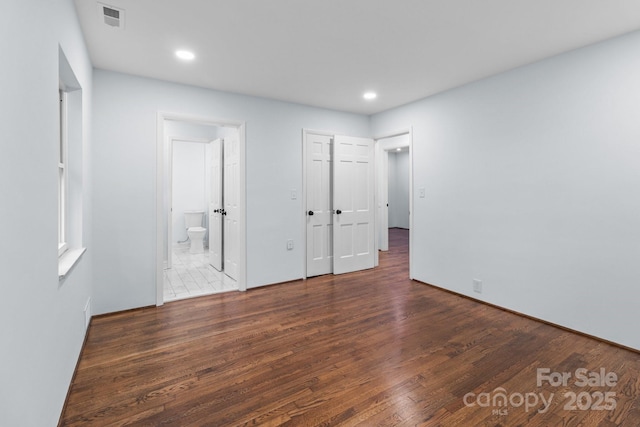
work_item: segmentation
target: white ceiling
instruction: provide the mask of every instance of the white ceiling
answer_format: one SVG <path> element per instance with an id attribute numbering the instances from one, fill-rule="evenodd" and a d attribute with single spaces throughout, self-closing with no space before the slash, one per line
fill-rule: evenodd
<path id="1" fill-rule="evenodd" d="M 75 0 L 93 64 L 97 68 L 222 90 L 365 114 L 372 114 L 541 59 L 629 32 L 640 28 L 640 0 L 106 0 L 105 4 L 125 10 L 125 30 L 114 29 L 104 25 L 95 0 Z M 179 62 L 174 55 L 176 49 L 191 49 L 198 57 L 191 63 Z M 362 94 L 368 90 L 375 90 L 379 97 L 373 101 L 362 100 Z"/>

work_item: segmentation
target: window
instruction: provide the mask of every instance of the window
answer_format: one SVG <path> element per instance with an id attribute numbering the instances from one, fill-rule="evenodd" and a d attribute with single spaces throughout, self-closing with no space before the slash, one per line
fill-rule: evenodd
<path id="1" fill-rule="evenodd" d="M 63 52 L 59 48 L 59 81 L 57 96 L 58 107 L 59 135 L 52 140 L 57 142 L 57 148 L 51 162 L 57 164 L 57 180 L 58 202 L 57 222 L 58 230 L 58 270 L 59 280 L 63 280 L 79 260 L 85 250 L 83 243 L 83 155 L 83 93 L 82 88 Z"/>
<path id="2" fill-rule="evenodd" d="M 59 133 L 58 156 L 58 255 L 60 256 L 64 254 L 68 248 L 67 239 L 67 223 L 66 225 L 68 207 L 67 198 L 68 191 L 67 188 L 67 133 L 68 126 L 67 121 L 67 97 L 62 87 L 59 91 Z"/>

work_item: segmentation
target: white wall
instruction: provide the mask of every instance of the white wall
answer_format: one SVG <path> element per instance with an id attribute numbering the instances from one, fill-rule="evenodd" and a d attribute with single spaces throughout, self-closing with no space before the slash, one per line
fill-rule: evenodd
<path id="1" fill-rule="evenodd" d="M 187 240 L 186 226 L 184 212 L 189 211 L 199 211 L 208 212 L 210 188 L 206 181 L 210 161 L 207 157 L 207 144 L 194 142 L 175 141 L 173 145 L 173 189 L 172 193 L 173 203 L 173 209 L 172 244 Z M 203 221 L 206 216 L 203 214 Z"/>
<path id="2" fill-rule="evenodd" d="M 409 150 L 399 152 L 389 151 L 389 180 L 388 184 L 389 198 L 389 228 L 393 227 L 409 229 L 410 224 L 409 217 L 409 210 L 410 206 L 409 199 L 409 173 L 410 169 L 409 164 Z"/>
<path id="3" fill-rule="evenodd" d="M 0 106 L 2 129 L 0 164 L 0 236 L 0 264 L 2 268 L 2 297 L 0 301 L 0 335 L 1 351 L 0 426 L 52 426 L 57 424 L 85 334 L 83 307 L 91 293 L 92 262 L 91 221 L 91 170 L 90 157 L 92 69 L 84 44 L 72 1 L 5 0 L 2 9 L 10 12 L 11 18 L 0 26 L 0 51 L 3 55 Z M 83 196 L 72 195 L 83 204 L 82 227 L 84 245 L 89 249 L 63 282 L 58 280 L 57 231 L 57 159 L 58 129 L 59 46 L 63 51 L 82 87 L 83 105 L 82 147 L 68 160 L 76 162 L 78 153 L 83 162 L 81 178 Z"/>
<path id="4" fill-rule="evenodd" d="M 301 195 L 302 175 L 302 128 L 310 128 L 357 136 L 369 136 L 369 117 L 343 113 L 253 97 L 231 94 L 99 70 L 94 70 L 94 170 L 95 194 L 94 236 L 95 250 L 94 278 L 96 313 L 102 313 L 155 304 L 155 239 L 156 116 L 158 111 L 221 119 L 246 121 L 247 183 L 247 271 L 248 288 L 296 279 L 303 276 L 303 214 L 301 197 L 291 201 L 290 190 L 295 189 Z M 294 251 L 286 251 L 286 239 L 294 239 Z"/>
<path id="5" fill-rule="evenodd" d="M 420 280 L 640 350 L 640 336 L 637 332 L 637 303 L 640 299 L 640 198 L 637 191 L 640 180 L 640 33 L 636 33 L 562 55 L 425 99 L 372 117 L 372 128 L 374 135 L 413 125 L 414 157 L 414 277 Z M 483 294 L 472 293 L 472 278 L 483 280 Z M 426 198 L 417 197 L 421 187 L 426 190 Z"/>

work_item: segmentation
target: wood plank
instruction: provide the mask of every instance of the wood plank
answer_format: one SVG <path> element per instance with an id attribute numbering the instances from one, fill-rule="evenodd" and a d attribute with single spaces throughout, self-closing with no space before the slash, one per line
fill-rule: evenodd
<path id="1" fill-rule="evenodd" d="M 379 268 L 338 276 L 329 275 L 237 293 L 220 294 L 173 302 L 158 308 L 154 307 L 98 317 L 93 320 L 61 420 L 62 426 L 157 425 L 181 426 L 224 425 L 308 426 L 317 425 L 366 426 L 383 425 L 463 426 L 472 425 L 531 425 L 640 426 L 640 354 L 409 280 L 408 275 L 408 230 L 394 229 L 390 231 L 390 252 L 381 253 Z M 548 412 L 540 413 L 539 408 L 509 407 L 506 415 L 493 414 L 491 407 L 465 405 L 464 395 L 490 393 L 501 387 L 510 393 L 556 393 Z M 536 385 L 537 368 L 573 373 L 580 366 L 596 372 L 602 367 L 619 375 L 617 386 L 591 387 Z M 616 408 L 608 411 L 566 410 L 564 392 L 616 392 Z"/>

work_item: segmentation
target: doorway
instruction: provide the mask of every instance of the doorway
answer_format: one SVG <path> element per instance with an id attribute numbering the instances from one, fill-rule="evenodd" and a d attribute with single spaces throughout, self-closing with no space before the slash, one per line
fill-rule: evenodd
<path id="1" fill-rule="evenodd" d="M 376 265 L 375 234 L 375 156 L 373 139 L 352 137 L 304 130 L 303 135 L 303 185 L 305 197 L 305 233 L 306 239 L 305 277 L 327 274 L 339 274 L 372 268 Z"/>
<path id="2" fill-rule="evenodd" d="M 165 222 L 167 229 L 165 237 L 165 252 L 164 269 L 172 269 L 175 252 L 171 250 L 175 244 L 189 243 L 185 222 L 185 211 L 203 211 L 208 201 L 206 171 L 208 163 L 207 155 L 209 138 L 199 138 L 184 136 L 169 136 L 169 149 L 167 163 L 167 189 L 166 209 L 163 213 L 166 217 Z M 216 132 L 213 127 L 210 132 Z"/>
<path id="3" fill-rule="evenodd" d="M 168 230 L 166 244 L 166 264 L 163 270 L 163 293 L 165 302 L 237 289 L 237 162 L 237 132 L 221 130 L 217 127 L 208 126 L 188 127 L 182 124 L 178 129 L 183 133 L 207 136 L 203 138 L 179 136 L 170 137 L 168 172 Z M 177 123 L 170 123 L 167 127 L 168 133 L 176 129 Z M 191 232 L 189 227 L 198 227 L 199 231 Z M 225 134 L 224 138 L 210 139 Z"/>
<path id="4" fill-rule="evenodd" d="M 227 245 L 219 251 L 222 256 L 225 252 L 230 256 L 225 258 L 229 271 L 224 271 L 224 263 L 220 266 L 223 273 L 234 276 L 235 289 L 246 291 L 246 217 L 245 208 L 246 204 L 244 171 L 245 167 L 245 136 L 244 123 L 167 113 L 158 113 L 157 146 L 156 205 L 156 225 L 157 233 L 156 256 L 156 305 L 162 305 L 165 300 L 164 291 L 165 279 L 164 268 L 169 266 L 175 268 L 177 260 L 173 257 L 170 249 L 173 236 L 171 229 L 179 228 L 181 232 L 186 232 L 184 223 L 174 222 L 174 212 L 178 216 L 186 210 L 198 212 L 202 211 L 202 225 L 206 226 L 208 237 L 203 238 L 207 253 L 199 255 L 197 263 L 188 258 L 186 263 L 214 271 L 210 251 L 211 241 L 214 234 L 219 236 L 222 242 L 227 241 Z M 200 164 L 203 170 L 196 173 L 206 177 L 203 183 L 194 185 L 193 192 L 207 193 L 201 202 L 202 208 L 196 205 L 192 208 L 181 207 L 179 212 L 175 212 L 172 199 L 172 179 L 173 149 L 177 140 L 179 144 L 185 140 L 190 140 L 190 144 L 200 144 L 200 148 L 191 146 L 186 151 L 201 151 Z M 230 238 L 224 239 L 221 234 L 214 230 L 218 218 L 211 215 L 214 192 L 213 187 L 217 184 L 213 178 L 215 158 L 214 151 L 215 140 L 225 146 L 224 140 L 229 140 L 229 164 L 221 165 L 217 168 L 225 175 L 219 184 L 223 185 L 224 177 L 235 190 L 226 189 L 229 195 L 222 209 L 224 213 L 231 212 L 229 216 L 221 215 L 229 218 L 228 224 L 221 227 Z M 206 138 L 194 138 L 194 129 L 206 129 Z M 186 246 L 182 252 L 186 252 L 188 257 L 192 255 Z M 185 129 L 190 138 L 175 135 L 185 134 Z M 224 157 L 220 156 L 217 160 L 224 161 Z M 187 243 L 182 235 L 182 244 Z"/>
<path id="5" fill-rule="evenodd" d="M 376 155 L 378 207 L 377 223 L 376 221 L 378 249 L 383 252 L 388 251 L 391 245 L 389 239 L 395 239 L 393 245 L 397 246 L 398 242 L 408 242 L 409 262 L 409 275 L 412 279 L 412 253 L 413 219 L 412 215 L 414 198 L 413 191 L 412 132 L 410 128 L 376 138 Z M 394 238 L 398 236 L 405 236 L 399 240 Z"/>
<path id="6" fill-rule="evenodd" d="M 410 226 L 409 195 L 409 154 L 408 147 L 403 147 L 391 151 L 387 151 L 388 161 L 388 177 L 387 184 L 388 204 L 387 208 L 388 212 L 388 229 L 392 229 L 396 228 L 409 230 Z"/>

